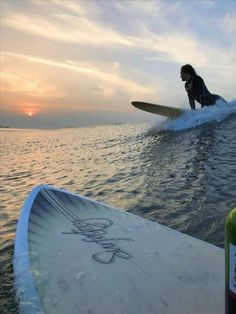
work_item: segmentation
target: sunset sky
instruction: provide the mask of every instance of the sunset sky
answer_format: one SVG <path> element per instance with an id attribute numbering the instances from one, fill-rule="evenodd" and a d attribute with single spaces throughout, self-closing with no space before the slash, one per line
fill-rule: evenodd
<path id="1" fill-rule="evenodd" d="M 228 100 L 236 99 L 236 1 L 225 0 L 202 1 L 150 1 L 133 0 L 129 1 L 98 0 L 94 1 L 46 0 L 1 0 L 1 125 L 24 128 L 50 128 L 92 125 L 96 123 L 142 121 L 153 117 L 149 114 L 139 111 L 130 105 L 131 100 L 142 100 L 172 106 L 188 108 L 186 93 L 179 75 L 181 65 L 190 62 L 204 79 L 210 91 L 221 95 Z"/>

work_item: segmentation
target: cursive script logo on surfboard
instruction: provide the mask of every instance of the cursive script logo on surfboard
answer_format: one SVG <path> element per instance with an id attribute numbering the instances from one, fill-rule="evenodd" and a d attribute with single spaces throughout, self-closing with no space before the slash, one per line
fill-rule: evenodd
<path id="1" fill-rule="evenodd" d="M 92 256 L 94 260 L 100 263 L 107 264 L 114 262 L 117 258 L 124 259 L 130 259 L 131 255 L 123 250 L 118 246 L 117 242 L 122 241 L 133 241 L 132 239 L 126 238 L 106 238 L 107 233 L 106 229 L 110 227 L 114 223 L 110 219 L 100 218 L 92 218 L 82 219 L 80 218 L 72 221 L 73 227 L 70 232 L 63 232 L 63 234 L 79 234 L 86 237 L 81 240 L 85 242 L 95 243 L 99 244 L 103 249 L 104 251 L 96 253 Z"/>
<path id="2" fill-rule="evenodd" d="M 105 218 L 89 218 L 83 219 L 78 216 L 70 207 L 65 205 L 56 195 L 52 190 L 43 190 L 42 192 L 43 196 L 47 199 L 50 204 L 54 206 L 57 211 L 64 215 L 67 219 L 71 221 L 73 227 L 72 227 L 70 232 L 61 232 L 64 234 L 80 235 L 83 236 L 82 241 L 90 243 L 95 243 L 101 246 L 103 250 L 92 255 L 93 260 L 100 263 L 105 264 L 110 264 L 119 259 L 129 259 L 133 256 L 122 249 L 118 244 L 122 241 L 133 241 L 133 239 L 127 238 L 115 238 L 107 236 L 107 229 L 113 225 L 113 221 L 109 219 Z"/>

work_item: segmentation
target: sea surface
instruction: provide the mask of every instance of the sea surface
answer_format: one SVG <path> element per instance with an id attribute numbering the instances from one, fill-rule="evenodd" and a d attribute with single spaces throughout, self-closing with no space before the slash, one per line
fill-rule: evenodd
<path id="1" fill-rule="evenodd" d="M 40 184 L 50 184 L 106 203 L 170 227 L 223 248 L 224 244 L 224 223 L 227 212 L 236 206 L 236 101 L 232 101 L 228 106 L 216 106 L 193 112 L 187 112 L 182 118 L 161 123 L 111 124 L 93 127 L 50 130 L 0 129 L 1 141 L 1 183 L 0 192 L 1 198 L 0 221 L 0 313 L 5 314 L 18 313 L 18 304 L 14 298 L 12 261 L 16 226 L 21 207 L 32 188 Z"/>

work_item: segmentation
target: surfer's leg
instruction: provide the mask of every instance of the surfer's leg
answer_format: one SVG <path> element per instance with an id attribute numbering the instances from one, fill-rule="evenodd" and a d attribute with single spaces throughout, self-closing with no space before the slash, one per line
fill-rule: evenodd
<path id="1" fill-rule="evenodd" d="M 227 104 L 227 101 L 222 97 L 218 95 L 214 94 L 213 95 L 215 99 L 215 104 L 219 104 L 222 103 L 220 104 L 224 103 Z"/>

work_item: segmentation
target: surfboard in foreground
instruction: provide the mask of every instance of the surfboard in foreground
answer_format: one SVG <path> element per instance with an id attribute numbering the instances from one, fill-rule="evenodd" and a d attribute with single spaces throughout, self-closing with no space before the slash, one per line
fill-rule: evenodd
<path id="1" fill-rule="evenodd" d="M 224 310 L 224 250 L 161 225 L 81 196 L 52 187 L 43 185 L 35 188 L 28 197 L 22 209 L 17 228 L 13 262 L 17 295 L 20 300 L 20 313 L 40 313 L 83 314 L 87 313 L 104 314 L 157 314 L 167 313 L 184 314 L 194 313 L 209 314 L 222 314 Z"/>
<path id="2" fill-rule="evenodd" d="M 173 119 L 178 117 L 182 115 L 182 114 L 186 112 L 187 111 L 179 108 L 164 106 L 156 104 L 149 103 L 147 102 L 134 101 L 130 103 L 135 107 L 144 111 L 160 115 Z"/>

